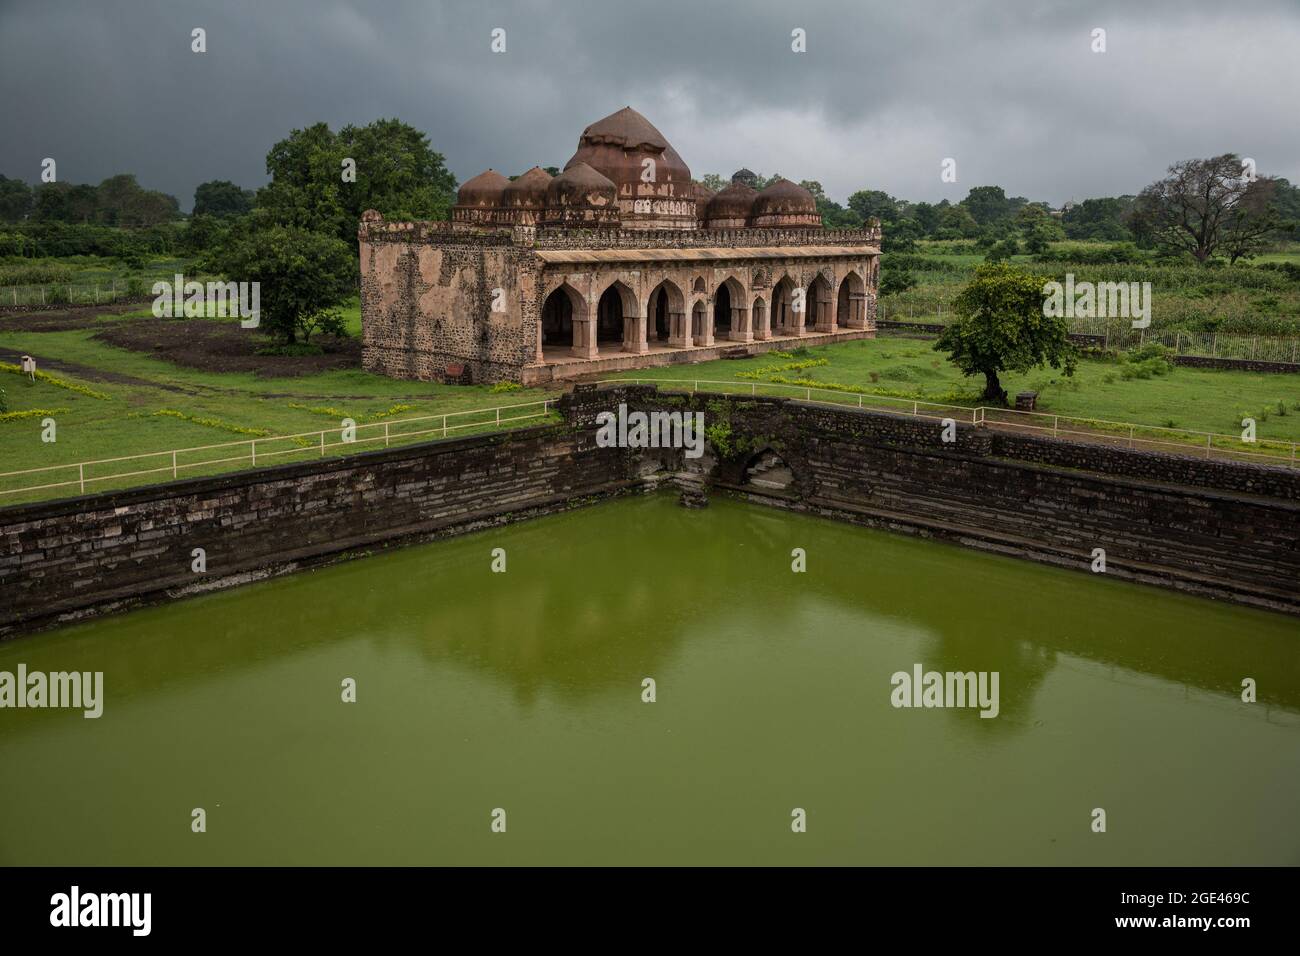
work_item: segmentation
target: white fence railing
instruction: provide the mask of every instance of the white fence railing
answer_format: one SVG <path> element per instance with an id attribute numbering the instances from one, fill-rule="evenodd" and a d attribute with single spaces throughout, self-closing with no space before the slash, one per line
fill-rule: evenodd
<path id="1" fill-rule="evenodd" d="M 1049 433 L 1054 437 L 1067 437 L 1105 444 L 1119 444 L 1129 448 L 1148 447 L 1207 458 L 1215 457 L 1300 468 L 1297 442 L 1260 439 L 1247 443 L 1238 436 L 1184 429 L 983 406 L 970 407 L 823 388 L 772 383 L 637 377 L 605 380 L 597 384 L 649 383 L 701 391 L 700 386 L 721 386 L 723 394 L 763 395 L 760 389 L 784 390 L 809 401 L 832 405 L 882 409 L 928 419 L 954 418 L 974 425 L 1011 430 Z M 715 387 L 703 391 L 719 391 Z"/>
<path id="2" fill-rule="evenodd" d="M 284 456 L 295 454 L 325 456 L 328 450 L 382 442 L 386 448 L 396 441 L 431 435 L 446 437 L 457 431 L 472 428 L 494 428 L 511 423 L 548 416 L 556 399 L 547 399 L 528 403 L 352 425 L 354 438 L 343 440 L 349 429 L 338 427 L 288 435 L 268 436 L 215 444 L 0 473 L 0 486 L 9 479 L 39 474 L 54 477 L 59 471 L 69 475 L 68 479 L 9 488 L 0 487 L 0 496 L 76 487 L 81 495 L 93 484 L 151 476 L 178 478 L 185 472 L 203 468 L 247 462 L 253 467 Z M 98 472 L 111 465 L 123 465 L 134 470 Z M 368 437 L 360 437 L 364 430 L 383 431 Z M 484 420 L 456 421 L 468 416 L 479 416 Z M 530 412 L 503 416 L 503 414 L 532 408 Z M 214 451 L 217 457 L 192 457 Z M 404 427 L 413 424 L 429 426 L 410 430 Z M 290 443 L 292 448 L 276 447 L 276 443 Z M 338 435 L 340 440 L 327 442 L 327 437 Z M 136 468 L 157 461 L 162 464 Z"/>

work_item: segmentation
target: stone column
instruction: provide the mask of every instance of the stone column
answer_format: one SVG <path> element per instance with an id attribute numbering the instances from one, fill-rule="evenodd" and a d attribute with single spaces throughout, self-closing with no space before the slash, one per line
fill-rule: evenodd
<path id="1" fill-rule="evenodd" d="M 681 348 L 689 347 L 691 340 L 688 315 L 683 312 L 673 312 L 668 312 L 669 334 L 668 342 L 670 347 Z"/>
<path id="2" fill-rule="evenodd" d="M 575 311 L 573 318 L 573 344 L 572 353 L 577 357 L 587 359 L 594 359 L 598 357 L 597 337 L 598 319 L 598 307 L 595 303 L 587 307 L 586 315 L 580 315 Z"/>
<path id="3" fill-rule="evenodd" d="M 731 326 L 729 336 L 730 340 L 741 342 L 752 342 L 754 337 L 749 326 L 749 309 L 742 307 L 733 307 L 731 311 Z"/>
<path id="4" fill-rule="evenodd" d="M 767 340 L 772 337 L 771 326 L 770 305 L 765 301 L 758 306 L 754 318 L 754 337 L 758 340 Z"/>
<path id="5" fill-rule="evenodd" d="M 851 292 L 849 296 L 850 309 L 847 324 L 850 329 L 866 329 L 865 293 Z"/>
<path id="6" fill-rule="evenodd" d="M 835 319 L 829 298 L 824 296 L 819 287 L 814 307 L 814 329 L 818 332 L 827 333 L 835 331 Z"/>
<path id="7" fill-rule="evenodd" d="M 812 304 L 805 295 L 802 309 L 795 310 L 793 298 L 789 305 L 786 318 L 787 324 L 787 334 L 803 338 L 807 333 L 806 322 L 808 309 L 812 308 Z"/>
<path id="8" fill-rule="evenodd" d="M 699 312 L 701 329 L 699 335 L 695 336 L 695 344 L 699 346 L 710 347 L 714 345 L 713 317 L 710 310 L 707 305 Z"/>
<path id="9" fill-rule="evenodd" d="M 649 351 L 647 339 L 647 318 L 644 314 L 639 316 L 628 316 L 624 318 L 624 334 L 623 351 L 636 354 L 643 354 Z"/>

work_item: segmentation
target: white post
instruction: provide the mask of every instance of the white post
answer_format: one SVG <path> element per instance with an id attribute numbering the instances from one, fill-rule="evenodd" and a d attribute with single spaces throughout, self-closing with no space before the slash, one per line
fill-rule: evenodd
<path id="1" fill-rule="evenodd" d="M 251 462 L 252 466 L 256 467 L 256 450 L 255 445 L 256 441 L 255 439 L 250 442 L 251 454 Z"/>
<path id="2" fill-rule="evenodd" d="M 385 420 L 384 427 L 384 433 L 385 447 L 389 447 L 389 423 Z"/>
<path id="3" fill-rule="evenodd" d="M 177 456 L 176 450 L 172 450 L 172 456 L 173 478 L 178 478 Z"/>
<path id="4" fill-rule="evenodd" d="M 320 433 L 320 449 L 321 457 L 325 457 L 325 432 L 322 430 Z"/>
<path id="5" fill-rule="evenodd" d="M 79 463 L 78 467 L 79 469 L 80 491 L 84 496 L 85 490 L 84 463 Z"/>

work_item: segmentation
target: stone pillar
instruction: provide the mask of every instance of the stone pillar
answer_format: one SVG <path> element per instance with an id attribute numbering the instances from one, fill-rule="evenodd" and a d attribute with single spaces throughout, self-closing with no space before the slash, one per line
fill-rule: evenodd
<path id="1" fill-rule="evenodd" d="M 741 342 L 753 342 L 753 335 L 749 323 L 750 314 L 748 309 L 743 307 L 733 307 L 731 311 L 731 326 L 729 334 L 730 340 Z"/>
<path id="2" fill-rule="evenodd" d="M 587 359 L 594 359 L 598 357 L 597 337 L 598 321 L 598 307 L 595 303 L 587 307 L 586 315 L 580 315 L 575 311 L 573 318 L 573 344 L 572 353 L 577 357 Z"/>
<path id="3" fill-rule="evenodd" d="M 636 354 L 646 354 L 649 350 L 647 338 L 647 318 L 644 314 L 639 316 L 628 316 L 624 318 L 624 332 L 623 351 Z"/>
<path id="4" fill-rule="evenodd" d="M 813 306 L 805 296 L 802 309 L 795 310 L 793 299 L 789 304 L 786 317 L 787 329 L 787 334 L 803 338 L 807 333 L 806 323 L 807 315 L 807 310 Z"/>
<path id="5" fill-rule="evenodd" d="M 767 340 L 772 337 L 770 307 L 765 300 L 756 310 L 754 317 L 754 337 L 758 340 Z"/>
<path id="6" fill-rule="evenodd" d="M 812 305 L 815 331 L 823 333 L 833 332 L 835 328 L 835 322 L 834 313 L 828 296 L 824 296 L 819 288 L 816 300 Z"/>
<path id="7" fill-rule="evenodd" d="M 847 327 L 854 329 L 866 329 L 866 293 L 851 292 L 848 297 L 850 306 Z"/>
<path id="8" fill-rule="evenodd" d="M 701 329 L 699 334 L 695 336 L 695 344 L 699 346 L 710 347 L 714 345 L 713 317 L 710 310 L 706 305 L 703 309 L 699 311 L 699 316 Z"/>
<path id="9" fill-rule="evenodd" d="M 669 332 L 668 342 L 670 347 L 681 348 L 689 347 L 691 340 L 688 315 L 683 312 L 673 312 L 668 312 Z"/>

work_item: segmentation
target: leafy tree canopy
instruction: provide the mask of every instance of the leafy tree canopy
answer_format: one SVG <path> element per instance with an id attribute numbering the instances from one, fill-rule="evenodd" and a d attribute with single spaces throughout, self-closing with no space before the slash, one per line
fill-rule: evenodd
<path id="1" fill-rule="evenodd" d="M 1077 350 L 1069 341 L 1068 321 L 1062 317 L 1051 317 L 1044 314 L 1043 279 L 1023 270 L 1003 263 L 982 265 L 976 270 L 974 278 L 959 294 L 954 302 L 954 319 L 945 329 L 933 348 L 949 353 L 949 360 L 967 376 L 982 374 L 985 378 L 984 400 L 997 404 L 1007 405 L 1007 396 L 998 376 L 1003 371 L 1024 372 L 1043 365 L 1064 369 L 1065 375 L 1072 375 L 1077 362 Z"/>

